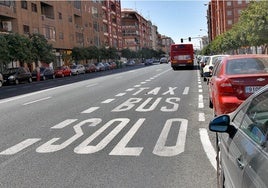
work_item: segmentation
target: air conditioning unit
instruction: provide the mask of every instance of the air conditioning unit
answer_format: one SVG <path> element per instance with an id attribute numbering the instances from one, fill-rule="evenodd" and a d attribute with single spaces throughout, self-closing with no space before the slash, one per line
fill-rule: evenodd
<path id="1" fill-rule="evenodd" d="M 2 21 L 3 29 L 7 31 L 12 31 L 12 25 L 11 21 Z"/>

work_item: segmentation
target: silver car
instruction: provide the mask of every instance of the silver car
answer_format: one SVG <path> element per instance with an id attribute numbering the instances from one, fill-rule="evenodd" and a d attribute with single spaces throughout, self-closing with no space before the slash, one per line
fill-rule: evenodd
<path id="1" fill-rule="evenodd" d="M 76 64 L 78 65 L 71 65 L 70 67 L 72 75 L 85 74 L 86 71 L 84 65 L 80 64 Z"/>
<path id="2" fill-rule="evenodd" d="M 3 81 L 3 76 L 0 72 L 0 87 L 2 87 L 4 80 Z"/>
<path id="3" fill-rule="evenodd" d="M 209 127 L 211 131 L 217 132 L 217 166 L 219 187 L 248 188 L 264 188 L 268 187 L 268 131 L 268 84 L 253 94 L 245 101 L 231 114 L 218 116 L 210 122 Z"/>

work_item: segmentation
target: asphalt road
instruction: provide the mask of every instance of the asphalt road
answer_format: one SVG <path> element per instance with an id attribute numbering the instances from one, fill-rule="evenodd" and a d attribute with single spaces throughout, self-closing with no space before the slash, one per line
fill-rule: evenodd
<path id="1" fill-rule="evenodd" d="M 216 187 L 215 152 L 214 146 L 215 140 L 215 135 L 208 131 L 208 123 L 212 117 L 212 110 L 208 108 L 207 86 L 199 76 L 198 70 L 185 70 L 173 71 L 168 63 L 136 68 L 93 76 L 83 75 L 76 77 L 52 80 L 36 83 L 2 87 L 0 106 L 0 187 L 14 188 L 19 187 L 43 187 L 52 188 L 71 187 L 150 188 Z"/>

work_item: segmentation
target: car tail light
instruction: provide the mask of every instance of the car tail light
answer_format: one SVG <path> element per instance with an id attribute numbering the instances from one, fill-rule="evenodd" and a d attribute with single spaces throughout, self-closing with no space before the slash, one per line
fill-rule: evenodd
<path id="1" fill-rule="evenodd" d="M 227 95 L 234 94 L 234 91 L 233 86 L 229 80 L 230 79 L 224 79 L 223 81 L 219 83 L 219 92 L 224 95 Z"/>

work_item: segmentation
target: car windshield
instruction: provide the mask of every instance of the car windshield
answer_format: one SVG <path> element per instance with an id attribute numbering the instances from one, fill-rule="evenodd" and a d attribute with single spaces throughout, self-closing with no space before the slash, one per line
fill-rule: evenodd
<path id="1" fill-rule="evenodd" d="M 263 73 L 267 73 L 268 71 L 268 59 L 266 58 L 240 58 L 242 59 L 238 59 L 228 60 L 228 61 L 226 69 L 226 74 L 252 74 Z"/>
<path id="2" fill-rule="evenodd" d="M 75 69 L 79 66 L 75 65 L 70 66 L 71 69 Z"/>

